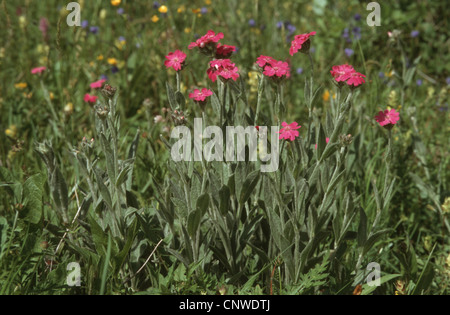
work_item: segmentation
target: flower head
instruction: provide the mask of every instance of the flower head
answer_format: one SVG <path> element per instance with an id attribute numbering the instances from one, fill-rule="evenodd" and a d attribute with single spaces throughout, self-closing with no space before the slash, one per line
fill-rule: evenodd
<path id="1" fill-rule="evenodd" d="M 84 101 L 90 104 L 95 104 L 97 100 L 97 96 L 88 94 L 85 94 L 84 99 Z"/>
<path id="2" fill-rule="evenodd" d="M 360 85 L 366 81 L 362 78 L 365 78 L 366 76 L 358 72 L 357 73 L 353 67 L 353 66 L 346 64 L 343 65 L 333 66 L 331 71 L 330 72 L 336 82 L 340 83 L 341 86 L 344 82 L 348 85 L 356 87 L 356 86 Z"/>
<path id="3" fill-rule="evenodd" d="M 186 58 L 186 54 L 179 50 L 177 50 L 173 52 L 169 52 L 164 63 L 164 65 L 168 68 L 172 67 L 174 70 L 178 71 L 182 70 Z"/>
<path id="4" fill-rule="evenodd" d="M 197 89 L 196 89 L 191 93 L 189 93 L 189 98 L 193 99 L 193 100 L 197 103 L 204 109 L 204 107 L 207 101 L 207 98 L 213 94 L 214 93 L 210 90 L 206 88 L 202 88 L 201 90 Z"/>
<path id="5" fill-rule="evenodd" d="M 106 79 L 103 79 L 96 81 L 90 84 L 90 87 L 94 89 L 97 89 L 102 88 L 104 82 L 106 82 Z"/>
<path id="6" fill-rule="evenodd" d="M 286 77 L 290 77 L 290 71 L 289 64 L 286 62 L 273 60 L 270 64 L 267 64 L 264 68 L 263 74 L 270 77 L 275 77 L 275 76 L 279 78 Z"/>
<path id="7" fill-rule="evenodd" d="M 194 42 L 191 42 L 188 47 L 188 49 L 192 49 L 196 47 L 198 47 L 203 54 L 210 55 L 216 52 L 216 49 L 218 41 L 224 37 L 223 33 L 218 33 L 217 35 L 214 31 L 210 30 L 205 34 L 205 35 L 199 38 Z"/>
<path id="8" fill-rule="evenodd" d="M 292 56 L 299 51 L 304 53 L 308 53 L 309 52 L 310 42 L 310 36 L 314 36 L 316 33 L 314 30 L 313 32 L 297 35 L 295 36 L 293 41 L 291 42 L 291 46 L 289 52 L 291 56 Z"/>
<path id="9" fill-rule="evenodd" d="M 207 71 L 208 76 L 214 83 L 219 76 L 222 80 L 226 81 L 232 78 L 235 82 L 239 76 L 238 69 L 235 65 L 236 64 L 232 63 L 230 59 L 215 59 L 217 60 L 212 60 L 210 63 L 210 67 Z"/>
<path id="10" fill-rule="evenodd" d="M 292 141 L 297 137 L 299 136 L 299 132 L 296 130 L 302 127 L 296 122 L 290 123 L 292 124 L 287 124 L 286 122 L 282 122 L 282 126 L 283 126 L 278 133 L 280 133 L 279 139 L 284 139 Z"/>
<path id="11" fill-rule="evenodd" d="M 229 58 L 232 54 L 232 53 L 236 51 L 236 47 L 235 46 L 227 45 L 221 45 L 219 42 L 216 47 L 215 58 L 220 59 L 225 59 Z"/>
<path id="12" fill-rule="evenodd" d="M 37 68 L 33 68 L 31 71 L 32 74 L 40 74 L 47 69 L 45 68 L 47 67 L 35 67 Z"/>
<path id="13" fill-rule="evenodd" d="M 193 100 L 198 102 L 205 101 L 207 97 L 211 96 L 213 93 L 212 91 L 206 88 L 202 88 L 201 90 L 197 89 L 196 89 L 191 93 L 189 94 L 189 98 L 193 99 Z"/>
<path id="14" fill-rule="evenodd" d="M 399 113 L 394 109 L 387 109 L 383 111 L 381 111 L 375 116 L 375 120 L 380 124 L 380 126 L 387 128 L 392 128 L 399 120 Z"/>
<path id="15" fill-rule="evenodd" d="M 259 67 L 263 68 L 266 66 L 264 65 L 270 64 L 275 61 L 276 61 L 273 57 L 261 55 L 257 58 L 256 63 Z"/>

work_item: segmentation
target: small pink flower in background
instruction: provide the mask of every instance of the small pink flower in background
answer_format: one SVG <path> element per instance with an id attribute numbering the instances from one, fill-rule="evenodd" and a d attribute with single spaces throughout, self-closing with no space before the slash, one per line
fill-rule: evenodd
<path id="1" fill-rule="evenodd" d="M 353 66 L 346 64 L 343 65 L 333 66 L 331 71 L 330 72 L 336 82 L 345 82 L 347 85 L 352 86 L 352 85 L 356 87 L 356 86 L 360 85 L 366 81 L 362 78 L 365 78 L 366 76 L 356 71 L 353 67 Z"/>
<path id="2" fill-rule="evenodd" d="M 214 34 L 216 33 L 210 29 L 205 35 L 196 40 L 196 41 L 189 44 L 188 49 L 192 49 L 196 47 L 201 48 L 199 49 L 206 48 L 207 48 L 207 46 L 214 43 L 214 47 L 218 41 L 224 37 L 223 33 Z"/>
<path id="3" fill-rule="evenodd" d="M 35 67 L 37 68 L 33 68 L 31 71 L 32 74 L 40 74 L 47 69 L 45 68 L 47 67 Z"/>
<path id="4" fill-rule="evenodd" d="M 84 99 L 85 102 L 92 104 L 96 103 L 97 99 L 97 96 L 88 94 L 85 94 Z"/>
<path id="5" fill-rule="evenodd" d="M 286 77 L 290 77 L 290 71 L 289 64 L 286 62 L 273 60 L 270 64 L 267 64 L 264 68 L 263 74 L 270 77 L 276 76 L 276 77 L 280 78 L 284 76 Z"/>
<path id="6" fill-rule="evenodd" d="M 279 139 L 284 139 L 292 141 L 297 137 L 299 136 L 299 132 L 296 130 L 302 127 L 296 122 L 290 123 L 292 124 L 287 124 L 286 122 L 282 122 L 282 124 L 283 128 L 277 133 L 280 133 Z"/>
<path id="7" fill-rule="evenodd" d="M 216 48 L 215 57 L 218 59 L 226 59 L 230 57 L 235 50 L 236 52 L 236 48 L 235 46 L 227 45 L 221 45 L 219 42 Z"/>
<path id="8" fill-rule="evenodd" d="M 96 81 L 90 84 L 90 87 L 93 89 L 97 89 L 102 88 L 104 82 L 106 82 L 106 79 L 103 79 Z"/>
<path id="9" fill-rule="evenodd" d="M 261 55 L 261 56 L 257 58 L 256 63 L 259 67 L 264 68 L 268 63 L 269 65 L 273 62 L 276 61 L 273 57 Z"/>
<path id="10" fill-rule="evenodd" d="M 314 30 L 313 32 L 297 35 L 295 36 L 293 41 L 291 42 L 291 46 L 289 52 L 291 56 L 292 56 L 300 50 L 300 52 L 306 53 L 309 51 L 310 41 L 310 36 L 314 36 L 316 33 Z"/>
<path id="11" fill-rule="evenodd" d="M 186 58 L 186 54 L 179 50 L 177 50 L 173 52 L 169 52 L 164 63 L 164 65 L 168 68 L 172 67 L 175 71 L 180 71 L 184 65 L 185 60 Z"/>
<path id="12" fill-rule="evenodd" d="M 201 90 L 197 89 L 196 89 L 191 93 L 189 94 L 189 98 L 193 99 L 194 101 L 201 102 L 206 101 L 206 98 L 212 95 L 213 93 L 212 91 L 206 88 L 202 88 Z"/>
<path id="13" fill-rule="evenodd" d="M 381 111 L 375 117 L 375 119 L 382 127 L 391 128 L 399 121 L 399 113 L 394 109 L 388 110 L 390 109 L 385 109 L 387 110 Z"/>
<path id="14" fill-rule="evenodd" d="M 326 137 L 326 143 L 328 144 L 330 139 L 328 138 L 330 137 Z M 317 149 L 317 144 L 315 144 L 315 149 Z"/>
<path id="15" fill-rule="evenodd" d="M 235 65 L 236 64 L 232 63 L 230 59 L 218 59 L 216 60 L 212 60 L 210 63 L 210 67 L 207 71 L 208 76 L 214 83 L 217 79 L 217 77 L 220 77 L 225 80 L 232 79 L 236 81 L 239 76 L 238 69 Z"/>

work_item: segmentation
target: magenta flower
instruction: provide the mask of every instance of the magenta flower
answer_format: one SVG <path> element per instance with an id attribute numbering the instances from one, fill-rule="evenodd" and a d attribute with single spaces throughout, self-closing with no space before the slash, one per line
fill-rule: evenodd
<path id="1" fill-rule="evenodd" d="M 219 43 L 218 43 L 216 48 L 215 57 L 218 59 L 226 59 L 230 57 L 235 50 L 236 52 L 236 48 L 235 46 L 227 45 L 222 45 Z"/>
<path id="2" fill-rule="evenodd" d="M 196 89 L 193 91 L 194 92 L 189 94 L 189 98 L 194 99 L 192 100 L 199 102 L 203 102 L 207 100 L 205 99 L 213 94 L 213 92 L 212 91 L 206 88 L 202 88 L 202 90 Z"/>
<path id="3" fill-rule="evenodd" d="M 289 52 L 291 56 L 292 56 L 300 50 L 300 52 L 306 53 L 309 51 L 310 43 L 310 36 L 313 36 L 317 33 L 314 31 L 312 32 L 303 34 L 295 36 L 293 41 L 291 42 L 291 46 Z"/>
<path id="4" fill-rule="evenodd" d="M 292 124 L 287 124 L 286 122 L 282 122 L 282 124 L 283 128 L 277 133 L 280 133 L 279 139 L 284 139 L 292 141 L 297 137 L 299 136 L 299 132 L 296 130 L 302 127 L 296 122 L 290 123 Z"/>
<path id="5" fill-rule="evenodd" d="M 259 67 L 264 68 L 268 63 L 269 65 L 276 61 L 273 57 L 261 55 L 257 58 L 256 63 Z"/>
<path id="6" fill-rule="evenodd" d="M 290 77 L 290 71 L 289 64 L 286 62 L 273 60 L 272 63 L 266 65 L 264 68 L 263 74 L 270 77 L 276 76 L 276 77 L 280 78 L 284 76 L 286 77 Z"/>
<path id="7" fill-rule="evenodd" d="M 31 71 L 32 74 L 40 74 L 47 69 L 45 68 L 47 67 L 35 67 L 37 68 L 33 68 Z"/>
<path id="8" fill-rule="evenodd" d="M 346 64 L 343 65 L 333 66 L 331 71 L 330 72 L 336 82 L 340 83 L 341 82 L 345 82 L 347 85 L 352 86 L 352 85 L 356 87 L 356 86 L 360 85 L 366 81 L 362 78 L 365 78 L 366 76 L 358 72 L 357 73 L 353 67 L 353 66 Z"/>
<path id="9" fill-rule="evenodd" d="M 172 67 L 175 71 L 179 71 L 183 68 L 186 57 L 186 54 L 179 50 L 177 50 L 173 52 L 169 52 L 164 63 L 164 65 L 168 68 Z"/>
<path id="10" fill-rule="evenodd" d="M 199 49 L 208 48 L 208 46 L 212 46 L 216 47 L 218 41 L 224 37 L 223 33 L 214 34 L 216 33 L 210 29 L 205 35 L 196 40 L 196 41 L 189 44 L 188 49 L 192 49 L 196 47 L 201 48 Z"/>
<path id="11" fill-rule="evenodd" d="M 90 87 L 93 89 L 97 89 L 102 88 L 104 82 L 106 82 L 106 79 L 103 79 L 96 81 L 90 84 Z"/>
<path id="12" fill-rule="evenodd" d="M 97 96 L 88 94 L 85 94 L 84 99 L 84 101 L 90 104 L 95 104 L 97 100 Z"/>
<path id="13" fill-rule="evenodd" d="M 399 121 L 399 113 L 394 110 L 396 109 L 387 109 L 384 111 L 380 111 L 375 117 L 375 119 L 382 127 L 391 128 Z"/>
<path id="14" fill-rule="evenodd" d="M 218 76 L 222 78 L 222 80 L 228 81 L 226 80 L 233 79 L 235 82 L 239 76 L 238 69 L 235 65 L 236 64 L 232 63 L 230 59 L 215 59 L 217 60 L 212 60 L 210 63 L 210 67 L 207 71 L 207 74 L 210 79 L 214 82 L 215 82 Z"/>

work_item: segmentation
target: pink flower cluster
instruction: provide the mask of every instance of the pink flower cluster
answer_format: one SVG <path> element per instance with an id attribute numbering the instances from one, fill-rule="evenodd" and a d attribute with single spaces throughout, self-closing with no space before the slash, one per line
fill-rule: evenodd
<path id="1" fill-rule="evenodd" d="M 213 83 L 216 81 L 218 76 L 219 78 L 226 82 L 227 80 L 232 79 L 236 81 L 239 76 L 238 69 L 235 65 L 230 59 L 217 59 L 210 61 L 210 66 L 207 70 L 207 74 Z"/>
<path id="2" fill-rule="evenodd" d="M 196 41 L 189 44 L 188 49 L 192 49 L 196 47 L 200 48 L 201 49 L 208 48 L 208 46 L 214 46 L 215 49 L 218 42 L 218 41 L 224 37 L 224 34 L 222 33 L 215 34 L 215 32 L 211 30 L 209 30 L 205 35 L 196 40 Z"/>
<path id="3" fill-rule="evenodd" d="M 291 56 L 292 56 L 299 51 L 304 53 L 308 53 L 309 52 L 310 42 L 310 36 L 314 36 L 316 33 L 314 30 L 313 32 L 297 35 L 295 35 L 294 39 L 291 43 L 291 46 L 289 52 Z"/>
<path id="4" fill-rule="evenodd" d="M 395 109 L 387 109 L 383 111 L 380 111 L 375 117 L 375 119 L 380 125 L 381 126 L 389 129 L 393 127 L 399 120 L 400 119 L 399 114 Z"/>
<path id="5" fill-rule="evenodd" d="M 86 93 L 84 96 L 84 102 L 88 103 L 92 105 L 96 103 L 98 99 L 98 97 L 97 96 Z M 90 88 L 96 90 L 101 89 L 106 81 L 106 79 L 100 79 L 100 80 L 93 82 L 90 84 Z"/>
<path id="6" fill-rule="evenodd" d="M 333 66 L 331 71 L 330 72 L 333 77 L 337 83 L 338 82 L 341 85 L 345 83 L 350 86 L 354 86 L 355 87 L 360 85 L 366 81 L 364 79 L 366 76 L 356 71 L 353 67 L 353 66 L 346 64 L 342 65 Z"/>
<path id="7" fill-rule="evenodd" d="M 169 52 L 164 63 L 164 65 L 168 68 L 172 67 L 175 71 L 181 71 L 184 66 L 186 55 L 185 53 L 179 50 L 177 50 L 173 52 Z"/>
<path id="8" fill-rule="evenodd" d="M 40 67 L 37 67 L 32 69 L 31 72 L 33 74 L 40 74 L 46 70 L 46 67 L 42 67 L 44 66 Z"/>
<path id="9" fill-rule="evenodd" d="M 214 93 L 210 90 L 206 88 L 202 88 L 201 90 L 197 89 L 196 89 L 191 93 L 189 93 L 189 98 L 193 99 L 195 103 L 196 102 L 197 103 L 203 108 L 207 101 L 207 98 L 213 94 Z"/>
<path id="10" fill-rule="evenodd" d="M 291 141 L 294 141 L 296 137 L 300 136 L 299 135 L 299 131 L 297 129 L 301 128 L 301 126 L 296 122 L 290 123 L 292 124 L 287 124 L 286 122 L 282 122 L 282 127 L 278 133 L 280 133 L 279 139 L 283 139 Z"/>
<path id="11" fill-rule="evenodd" d="M 89 95 L 91 94 L 86 93 L 84 97 L 84 102 L 91 104 L 95 104 L 97 101 L 98 97 L 94 95 Z"/>
<path id="12" fill-rule="evenodd" d="M 263 75 L 277 79 L 290 78 L 290 68 L 288 62 L 278 61 L 271 57 L 262 55 L 257 58 L 256 63 L 263 71 Z"/>

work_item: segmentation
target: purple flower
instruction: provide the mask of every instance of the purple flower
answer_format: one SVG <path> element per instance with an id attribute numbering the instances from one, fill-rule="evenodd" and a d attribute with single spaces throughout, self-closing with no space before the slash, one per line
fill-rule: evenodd
<path id="1" fill-rule="evenodd" d="M 256 23 L 254 19 L 250 19 L 248 22 L 248 23 L 250 27 L 253 27 L 257 24 Z"/>
<path id="2" fill-rule="evenodd" d="M 89 24 L 88 20 L 83 20 L 81 23 L 81 27 L 83 28 L 87 28 Z"/>
<path id="3" fill-rule="evenodd" d="M 357 40 L 361 39 L 361 28 L 359 27 L 355 27 L 352 29 L 353 37 L 356 41 Z"/>
<path id="4" fill-rule="evenodd" d="M 450 85 L 450 77 L 447 77 L 446 80 L 447 85 Z"/>
<path id="5" fill-rule="evenodd" d="M 411 30 L 410 36 L 414 38 L 419 36 L 420 32 L 417 30 L 413 30 L 412 32 Z"/>
<path id="6" fill-rule="evenodd" d="M 345 49 L 344 51 L 347 57 L 351 57 L 353 55 L 354 51 L 350 48 L 345 48 Z"/>
<path id="7" fill-rule="evenodd" d="M 121 15 L 124 13 L 124 8 L 119 8 L 118 10 L 117 8 L 117 12 L 120 16 Z"/>
<path id="8" fill-rule="evenodd" d="M 276 26 L 279 30 L 280 29 L 283 27 L 284 23 L 283 21 L 278 21 L 280 22 L 277 22 Z"/>
<path id="9" fill-rule="evenodd" d="M 417 86 L 421 86 L 423 82 L 421 79 L 418 79 L 416 82 Z"/>
<path id="10" fill-rule="evenodd" d="M 153 7 L 154 9 L 158 9 L 160 6 L 159 2 L 155 1 L 154 0 Z"/>
<path id="11" fill-rule="evenodd" d="M 303 72 L 303 68 L 300 67 L 296 69 L 296 73 L 298 74 L 302 74 Z"/>
<path id="12" fill-rule="evenodd" d="M 100 77 L 101 80 L 108 80 L 108 77 L 104 74 L 103 73 Z"/>
<path id="13" fill-rule="evenodd" d="M 97 26 L 91 26 L 90 28 L 90 32 L 93 34 L 97 34 L 99 29 Z"/>
<path id="14" fill-rule="evenodd" d="M 290 24 L 288 24 L 287 27 L 288 32 L 291 34 L 295 32 L 296 31 L 296 27 L 294 25 Z"/>
<path id="15" fill-rule="evenodd" d="M 200 14 L 204 14 L 203 15 L 207 13 L 208 11 L 209 10 L 205 7 L 202 7 L 200 12 L 202 13 Z"/>
<path id="16" fill-rule="evenodd" d="M 380 71 L 378 75 L 380 79 L 381 78 L 385 78 L 385 76 L 384 72 Z"/>
<path id="17" fill-rule="evenodd" d="M 347 28 L 345 28 L 342 33 L 342 38 L 346 39 L 347 44 L 348 43 L 351 43 L 352 41 L 349 34 L 349 29 Z"/>
<path id="18" fill-rule="evenodd" d="M 361 19 L 361 15 L 358 13 L 356 13 L 353 18 L 354 18 L 355 21 L 360 21 Z"/>
<path id="19" fill-rule="evenodd" d="M 119 68 L 116 66 L 114 66 L 111 68 L 111 72 L 114 74 L 118 72 L 119 72 Z"/>

